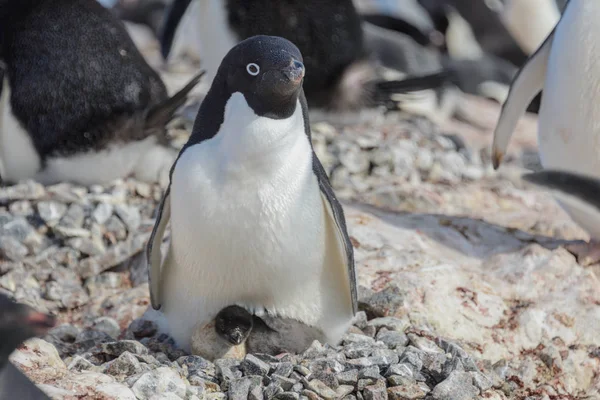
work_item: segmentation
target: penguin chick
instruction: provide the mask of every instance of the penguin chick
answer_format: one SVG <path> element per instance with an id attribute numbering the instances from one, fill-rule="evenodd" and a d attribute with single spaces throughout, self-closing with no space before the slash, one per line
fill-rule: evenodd
<path id="1" fill-rule="evenodd" d="M 0 293 L 0 400 L 24 399 L 33 400 L 43 400 L 50 399 L 43 392 L 9 361 L 10 354 L 24 341 L 36 336 L 43 336 L 55 323 L 55 318 L 38 312 L 25 305 L 13 302 L 6 296 Z"/>
<path id="2" fill-rule="evenodd" d="M 244 342 L 248 353 L 259 353 L 275 355 L 283 353 L 299 353 L 305 350 L 315 340 L 323 341 L 325 338 L 322 331 L 317 328 L 307 325 L 297 320 L 288 318 L 274 317 L 265 314 L 260 317 L 253 315 L 240 306 L 229 306 L 220 311 L 215 319 L 216 327 L 216 333 L 233 345 L 239 345 Z"/>
<path id="3" fill-rule="evenodd" d="M 216 322 L 216 318 L 206 323 L 199 324 L 193 329 L 190 341 L 191 354 L 200 356 L 211 361 L 222 358 L 243 359 L 247 353 L 246 347 L 246 343 L 242 342 L 238 344 L 232 344 L 229 338 L 228 332 L 224 331 L 224 333 L 228 338 L 221 334 L 217 333 Z M 236 327 L 232 326 L 235 331 Z"/>
<path id="4" fill-rule="evenodd" d="M 557 200 L 564 206 L 568 207 L 575 221 L 587 221 L 585 226 L 591 238 L 590 243 L 570 245 L 566 248 L 577 256 L 581 264 L 590 265 L 600 262 L 600 179 L 594 177 L 566 171 L 554 170 L 545 170 L 521 176 L 523 180 L 550 191 Z"/>
<path id="5" fill-rule="evenodd" d="M 229 306 L 220 311 L 215 318 L 215 325 L 216 333 L 225 339 L 233 345 L 239 345 L 245 341 L 253 328 L 253 319 L 251 314 L 243 308 L 238 306 Z"/>
<path id="6" fill-rule="evenodd" d="M 322 330 L 316 327 L 308 325 L 295 319 L 289 318 L 274 317 L 267 315 L 262 315 L 261 317 L 253 316 L 254 323 L 254 327 L 246 342 L 246 348 L 248 353 L 261 353 L 273 355 L 284 353 L 298 354 L 304 351 L 316 340 L 323 342 L 327 339 Z"/>
<path id="7" fill-rule="evenodd" d="M 183 349 L 188 350 L 195 327 L 209 323 L 225 307 L 235 303 L 253 314 L 295 319 L 323 331 L 327 342 L 334 344 L 338 342 L 351 323 L 357 304 L 353 249 L 348 234 L 342 207 L 336 198 L 326 174 L 312 147 L 307 105 L 302 88 L 305 70 L 301 53 L 295 45 L 280 37 L 260 35 L 244 40 L 230 50 L 224 58 L 198 113 L 192 134 L 172 168 L 170 183 L 159 206 L 158 216 L 147 247 L 151 302 L 154 310 L 160 310 L 164 320 L 158 321 L 159 329 L 169 333 Z M 168 221 L 171 225 L 171 238 L 164 262 L 162 262 L 161 246 Z"/>
<path id="8" fill-rule="evenodd" d="M 274 2 L 267 0 L 175 0 L 167 12 L 166 21 L 161 39 L 161 47 L 165 58 L 193 50 L 207 72 L 207 79 L 211 80 L 217 70 L 219 60 L 238 42 L 254 35 L 264 34 L 284 37 L 298 46 L 304 55 L 307 72 L 304 88 L 310 108 L 336 113 L 355 112 L 362 109 L 384 106 L 390 109 L 399 109 L 430 117 L 438 114 L 443 100 L 433 89 L 444 89 L 449 77 L 438 62 L 434 68 L 420 66 L 416 69 L 408 69 L 406 64 L 393 65 L 397 76 L 392 81 L 380 72 L 379 61 L 365 38 L 364 25 L 351 0 L 314 0 L 287 2 Z M 426 107 L 411 107 L 408 95 L 397 101 L 396 95 L 414 92 L 426 98 Z M 397 53 L 413 52 L 413 48 L 407 49 L 401 44 L 391 50 Z"/>
<path id="9" fill-rule="evenodd" d="M 201 73 L 173 97 L 168 97 L 164 83 L 139 53 L 121 22 L 95 0 L 29 0 L 17 2 L 0 1 L 0 58 L 7 64 L 0 106 L 0 173 L 5 181 L 12 182 L 32 178 L 45 185 L 68 181 L 85 185 L 104 183 L 131 175 L 141 180 L 155 182 L 161 179 L 168 180 L 168 171 L 177 154 L 167 146 L 165 126 L 177 108 L 185 102 L 187 95 L 200 79 Z"/>

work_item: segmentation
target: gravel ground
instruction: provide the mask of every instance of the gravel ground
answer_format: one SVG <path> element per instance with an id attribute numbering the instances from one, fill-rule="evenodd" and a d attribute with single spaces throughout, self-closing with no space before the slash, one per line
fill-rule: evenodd
<path id="1" fill-rule="evenodd" d="M 559 337 L 545 338 L 504 358 L 489 360 L 478 356 L 481 345 L 460 339 L 446 329 L 442 337 L 426 312 L 416 317 L 402 311 L 407 303 L 402 281 L 380 271 L 370 288 L 360 287 L 360 311 L 354 325 L 339 346 L 333 347 L 316 342 L 301 355 L 248 355 L 242 360 L 220 359 L 213 362 L 177 350 L 169 337 L 156 334 L 156 327 L 139 319 L 149 305 L 146 268 L 141 255 L 153 225 L 153 216 L 163 189 L 128 179 L 104 186 L 82 187 L 65 184 L 45 187 L 31 181 L 0 189 L 0 290 L 19 301 L 58 316 L 60 324 L 44 338 L 30 340 L 12 356 L 12 361 L 55 399 L 349 399 L 511 399 L 550 400 L 600 397 L 600 343 L 588 340 L 584 345 L 568 344 Z M 451 216 L 470 216 L 503 225 L 514 237 L 512 246 L 535 239 L 530 234 L 585 239 L 585 235 L 545 196 L 509 179 L 511 168 L 538 168 L 537 154 L 525 145 L 507 159 L 508 169 L 499 174 L 490 170 L 488 150 L 491 136 L 474 137 L 455 127 L 440 128 L 423 119 L 391 114 L 353 125 L 313 124 L 313 143 L 339 197 L 345 201 L 383 207 L 394 212 L 431 213 L 449 217 L 443 226 L 454 229 L 474 249 L 484 236 Z M 377 262 L 383 267 L 394 262 L 409 269 L 420 263 L 411 261 L 420 250 L 406 247 L 401 257 L 384 245 L 376 246 L 378 232 L 361 231 L 357 266 L 359 275 L 369 274 Z M 502 323 L 484 329 L 515 330 L 530 301 L 507 299 L 511 306 L 502 318 Z M 461 286 L 464 304 L 486 314 L 483 305 L 490 288 L 482 288 L 478 304 L 477 293 Z M 182 147 L 191 124 L 178 121 L 171 130 L 174 148 Z M 565 373 L 571 365 L 590 365 L 581 381 L 592 382 L 589 391 Z M 528 256 L 541 258 L 542 250 L 526 248 L 507 264 L 524 263 Z M 449 264 L 455 254 L 442 252 L 435 255 Z M 592 305 L 595 296 L 590 291 L 579 295 Z M 567 314 L 560 317 L 567 329 L 574 325 Z M 456 318 L 476 318 L 456 308 Z M 473 268 L 465 263 L 454 276 Z M 414 275 L 429 279 L 427 273 L 415 269 Z M 450 298 L 440 292 L 437 301 L 444 303 Z M 529 316 L 532 324 L 539 319 L 537 314 Z M 506 287 L 517 283 L 507 280 Z"/>

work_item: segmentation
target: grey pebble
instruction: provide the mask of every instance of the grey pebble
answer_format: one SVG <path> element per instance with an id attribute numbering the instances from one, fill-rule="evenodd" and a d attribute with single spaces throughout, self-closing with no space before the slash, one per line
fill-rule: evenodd
<path id="1" fill-rule="evenodd" d="M 365 387 L 363 391 L 363 395 L 365 400 L 388 400 L 387 390 L 385 382 L 378 381 L 376 384 Z"/>
<path id="2" fill-rule="evenodd" d="M 378 333 L 376 337 L 377 340 L 383 342 L 388 348 L 393 349 L 401 348 L 407 346 L 409 341 L 407 336 L 403 332 L 395 331 L 391 331 L 386 328 L 381 328 Z"/>
<path id="3" fill-rule="evenodd" d="M 63 203 L 58 202 L 54 201 L 42 201 L 36 204 L 37 209 L 38 213 L 43 220 L 48 224 L 53 224 L 59 221 L 67 211 L 67 206 Z"/>
<path id="4" fill-rule="evenodd" d="M 115 208 L 115 212 L 119 217 L 125 224 L 129 232 L 133 232 L 137 230 L 141 223 L 141 217 L 140 212 L 138 208 L 134 206 L 121 205 L 117 205 Z"/>
<path id="5" fill-rule="evenodd" d="M 248 354 L 241 363 L 240 366 L 245 375 L 257 375 L 264 376 L 268 373 L 270 369 L 270 365 L 251 354 Z"/>
<path id="6" fill-rule="evenodd" d="M 318 379 L 314 379 L 309 382 L 308 388 L 317 394 L 325 399 L 334 399 L 336 396 L 336 392 Z"/>
<path id="7" fill-rule="evenodd" d="M 340 385 L 349 385 L 356 386 L 358 379 L 359 374 L 357 369 L 351 369 L 346 371 L 336 374 L 336 377 Z"/>
<path id="8" fill-rule="evenodd" d="M 117 321 L 112 318 L 108 317 L 100 317 L 93 321 L 92 329 L 98 330 L 106 333 L 115 339 L 119 337 L 121 330 L 119 325 Z"/>
<path id="9" fill-rule="evenodd" d="M 298 393 L 290 392 L 283 392 L 275 395 L 273 398 L 277 400 L 299 400 L 300 396 Z"/>
<path id="10" fill-rule="evenodd" d="M 473 377 L 468 373 L 455 371 L 445 380 L 437 385 L 436 385 L 431 394 L 435 400 L 469 400 L 474 398 L 479 394 L 479 389 L 473 385 Z"/>
<path id="11" fill-rule="evenodd" d="M 20 242 L 15 237 L 9 236 L 2 236 L 0 239 L 0 254 L 2 257 L 11 261 L 21 261 L 28 255 L 29 251 L 27 247 Z"/>

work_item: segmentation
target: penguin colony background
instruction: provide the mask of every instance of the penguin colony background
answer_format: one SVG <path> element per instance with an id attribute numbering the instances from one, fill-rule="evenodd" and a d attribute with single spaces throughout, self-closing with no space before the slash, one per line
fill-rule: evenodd
<path id="1" fill-rule="evenodd" d="M 527 110 L 539 113 L 542 165 L 549 169 L 524 176 L 525 180 L 552 191 L 575 220 L 600 240 L 600 149 L 589 144 L 598 143 L 596 93 L 583 90 L 595 78 L 595 58 L 580 38 L 598 38 L 598 25 L 587 16 L 600 14 L 600 4 L 588 1 L 522 0 L 273 1 L 261 0 L 28 0 L 19 2 L 0 0 L 0 175 L 4 186 L 31 178 L 43 184 L 66 182 L 90 185 L 131 177 L 165 187 L 147 252 L 151 305 L 146 314 L 185 351 L 212 359 L 249 353 L 303 352 L 314 339 L 334 345 L 340 341 L 358 308 L 353 250 L 342 207 L 311 144 L 310 118 L 336 118 L 375 109 L 423 116 L 438 122 L 461 115 L 461 93 L 483 96 L 504 104 L 493 143 L 494 167 L 499 167 L 518 118 Z M 45 332 L 54 320 L 0 295 L 0 399 L 8 398 L 6 390 L 34 399 L 48 398 L 7 360 L 9 355 L 22 341 Z M 157 70 L 140 54 L 122 21 L 145 25 L 158 39 L 165 69 L 187 60 L 200 61 L 195 76 L 170 96 Z M 190 139 L 179 152 L 170 147 L 166 126 L 185 105 L 195 111 Z M 201 81 L 210 88 L 203 98 L 192 92 Z M 580 111 L 573 113 L 558 104 L 566 101 Z M 568 140 L 558 131 L 573 128 Z"/>

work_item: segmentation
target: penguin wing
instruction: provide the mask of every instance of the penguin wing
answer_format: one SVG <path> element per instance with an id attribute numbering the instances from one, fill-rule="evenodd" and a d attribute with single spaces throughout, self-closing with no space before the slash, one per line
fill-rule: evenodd
<path id="1" fill-rule="evenodd" d="M 492 152 L 492 158 L 494 169 L 498 168 L 506 152 L 510 139 L 519 119 L 524 113 L 526 109 L 533 99 L 543 88 L 546 75 L 548 61 L 552 45 L 555 28 L 539 48 L 528 60 L 515 77 L 511 85 L 508 96 L 502 107 L 501 113 L 494 134 Z"/>
<path id="2" fill-rule="evenodd" d="M 523 180 L 551 191 L 558 200 L 571 207 L 585 211 L 587 215 L 595 215 L 600 227 L 600 179 L 571 172 L 554 170 L 545 170 L 543 171 L 522 175 Z"/>
<path id="3" fill-rule="evenodd" d="M 166 10 L 162 26 L 159 33 L 159 37 L 161 52 L 164 59 L 167 59 L 171 50 L 177 29 L 191 1 L 192 0 L 174 0 Z"/>
<path id="4" fill-rule="evenodd" d="M 334 265 L 331 267 L 339 268 L 340 272 L 344 274 L 349 284 L 349 301 L 351 302 L 353 315 L 357 312 L 357 290 L 353 248 L 347 230 L 345 218 L 342 206 L 337 199 L 324 169 L 314 152 L 313 153 L 313 170 L 317 178 L 324 206 L 326 210 L 326 220 L 333 223 L 337 248 L 335 249 L 327 249 L 328 255 L 332 255 Z"/>
<path id="5" fill-rule="evenodd" d="M 162 279 L 162 272 L 163 266 L 161 249 L 161 245 L 163 241 L 165 231 L 171 215 L 170 198 L 170 184 L 159 205 L 157 218 L 146 249 L 146 258 L 148 267 L 150 294 L 152 307 L 156 310 L 160 309 L 162 300 L 160 290 L 160 283 Z"/>

